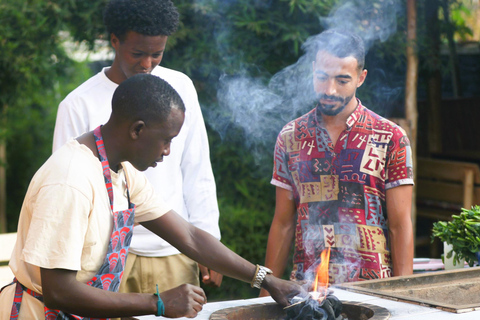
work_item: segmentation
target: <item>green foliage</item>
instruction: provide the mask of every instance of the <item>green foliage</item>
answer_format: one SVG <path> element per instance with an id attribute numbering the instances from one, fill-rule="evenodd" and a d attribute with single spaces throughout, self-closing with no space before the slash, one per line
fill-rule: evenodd
<path id="1" fill-rule="evenodd" d="M 14 108 L 10 107 L 7 111 L 7 124 L 6 128 L 8 133 L 6 138 L 7 144 L 7 184 L 8 198 L 15 201 L 7 201 L 7 227 L 10 232 L 16 231 L 19 212 L 29 183 L 34 174 L 47 159 L 51 153 L 53 133 L 57 108 L 61 100 L 72 90 L 90 76 L 91 72 L 86 63 L 71 63 L 63 69 L 65 74 L 57 78 L 50 88 L 32 90 L 27 94 L 18 97 Z"/>
<path id="2" fill-rule="evenodd" d="M 247 260 L 255 264 L 263 264 L 264 260 L 269 228 L 273 214 L 273 206 L 266 209 L 258 208 L 254 208 L 254 203 L 261 203 L 264 199 L 252 198 L 252 202 L 248 205 L 234 204 L 230 201 L 224 198 L 219 198 L 219 206 L 221 214 L 220 219 L 220 227 L 222 234 L 222 243 Z M 221 288 L 204 288 L 207 294 L 209 301 L 214 301 L 230 299 L 243 299 L 257 297 L 259 293 L 258 289 L 251 288 L 249 284 L 243 283 L 225 276 Z M 266 197 L 272 197 L 267 194 Z"/>
<path id="3" fill-rule="evenodd" d="M 473 35 L 471 28 L 467 24 L 467 18 L 471 16 L 471 13 L 462 0 L 440 0 L 446 2 L 449 7 L 450 13 L 449 17 L 449 21 L 442 20 L 442 28 L 444 31 L 448 28 L 452 28 L 455 33 L 456 37 L 464 41 L 469 36 Z M 451 26 L 448 24 L 452 24 Z"/>
<path id="4" fill-rule="evenodd" d="M 101 19 L 96 24 L 91 21 L 98 19 L 97 10 L 105 1 L 90 2 L 74 0 L 47 1 L 33 0 L 3 0 L 0 4 L 0 78 L 0 113 L 2 117 L 0 124 L 0 141 L 7 141 L 7 160 L 0 159 L 0 164 L 7 167 L 7 197 L 8 231 L 14 231 L 26 188 L 33 174 L 51 153 L 51 143 L 56 110 L 61 99 L 72 89 L 86 78 L 86 74 L 75 68 L 72 61 L 68 58 L 62 46 L 63 41 L 62 32 L 72 30 L 75 38 L 92 42 L 97 36 Z"/>
<path id="5" fill-rule="evenodd" d="M 472 267 L 477 260 L 476 252 L 480 252 L 480 206 L 477 205 L 468 210 L 463 208 L 460 214 L 452 216 L 453 220 L 448 222 L 440 221 L 434 223 L 432 233 L 432 241 L 436 236 L 442 241 L 451 245 L 454 253 L 454 261 L 458 263 L 463 259 Z M 447 254 L 447 258 L 452 258 L 452 250 Z"/>

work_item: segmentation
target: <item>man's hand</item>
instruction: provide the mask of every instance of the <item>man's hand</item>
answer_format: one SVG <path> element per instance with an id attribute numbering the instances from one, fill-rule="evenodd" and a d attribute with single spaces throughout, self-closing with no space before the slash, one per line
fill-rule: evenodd
<path id="1" fill-rule="evenodd" d="M 301 285 L 296 282 L 280 279 L 272 275 L 267 275 L 262 284 L 262 287 L 268 291 L 276 302 L 285 307 L 285 306 L 290 305 L 290 301 L 293 297 L 297 296 L 306 297 L 308 293 Z"/>
<path id="2" fill-rule="evenodd" d="M 212 270 L 200 264 L 198 264 L 199 270 L 200 270 L 200 274 L 202 278 L 202 282 L 206 285 L 216 288 L 220 287 L 223 279 L 223 275 Z"/>
<path id="3" fill-rule="evenodd" d="M 159 294 L 165 306 L 165 316 L 171 318 L 186 317 L 191 318 L 196 317 L 198 313 L 202 310 L 203 306 L 207 301 L 204 291 L 199 287 L 189 284 L 182 284 L 182 285 Z"/>

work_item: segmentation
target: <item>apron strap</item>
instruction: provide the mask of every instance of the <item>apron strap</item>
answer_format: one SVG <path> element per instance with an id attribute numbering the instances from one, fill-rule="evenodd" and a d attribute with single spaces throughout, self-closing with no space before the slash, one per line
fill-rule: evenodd
<path id="1" fill-rule="evenodd" d="M 109 163 L 106 153 L 102 135 L 101 132 L 101 125 L 93 131 L 97 149 L 102 166 L 105 183 L 110 202 L 112 213 L 113 211 L 113 189 Z"/>

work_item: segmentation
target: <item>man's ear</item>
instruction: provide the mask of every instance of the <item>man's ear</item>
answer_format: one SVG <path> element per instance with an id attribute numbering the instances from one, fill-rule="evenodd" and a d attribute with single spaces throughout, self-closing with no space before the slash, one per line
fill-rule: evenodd
<path id="1" fill-rule="evenodd" d="M 367 74 L 367 69 L 363 69 L 360 73 L 359 76 L 359 80 L 357 84 L 357 88 L 361 86 L 364 82 L 366 78 Z"/>
<path id="2" fill-rule="evenodd" d="M 111 45 L 114 49 L 116 52 L 118 49 L 118 47 L 120 43 L 120 39 L 113 33 L 111 33 L 110 36 L 110 41 Z"/>
<path id="3" fill-rule="evenodd" d="M 129 130 L 130 137 L 134 140 L 136 140 L 140 138 L 140 137 L 146 129 L 146 125 L 144 121 L 142 120 L 137 120 L 130 125 Z"/>

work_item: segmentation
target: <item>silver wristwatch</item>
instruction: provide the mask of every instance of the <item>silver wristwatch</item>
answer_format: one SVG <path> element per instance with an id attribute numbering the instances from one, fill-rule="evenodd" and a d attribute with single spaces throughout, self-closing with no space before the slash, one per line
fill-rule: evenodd
<path id="1" fill-rule="evenodd" d="M 256 288 L 261 289 L 261 285 L 267 274 L 272 274 L 273 272 L 269 268 L 262 266 L 257 265 L 256 272 L 254 276 L 252 281 L 251 286 Z"/>

